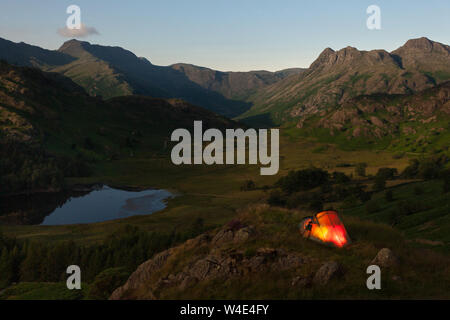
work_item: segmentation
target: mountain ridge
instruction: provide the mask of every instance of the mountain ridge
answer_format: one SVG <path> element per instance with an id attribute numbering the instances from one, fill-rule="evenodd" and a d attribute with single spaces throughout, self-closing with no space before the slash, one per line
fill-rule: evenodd
<path id="1" fill-rule="evenodd" d="M 399 48 L 391 52 L 384 50 L 361 51 L 353 47 L 346 47 L 336 51 L 330 48 L 326 48 L 311 65 L 307 71 L 295 76 L 289 77 L 258 91 L 247 100 L 253 103 L 253 107 L 238 118 L 243 119 L 265 114 L 269 115 L 276 124 L 281 124 L 294 119 L 299 119 L 313 115 L 327 109 L 337 107 L 345 101 L 359 95 L 378 93 L 401 94 L 420 91 L 434 86 L 450 79 L 450 59 L 449 46 L 424 38 L 410 40 Z"/>
<path id="2" fill-rule="evenodd" d="M 44 71 L 60 73 L 67 76 L 86 89 L 90 95 L 106 98 L 136 94 L 164 98 L 179 98 L 194 104 L 202 106 L 215 112 L 230 117 L 236 116 L 247 110 L 251 106 L 243 99 L 234 100 L 234 96 L 247 96 L 249 92 L 296 72 L 296 69 L 284 70 L 279 73 L 271 73 L 267 72 L 266 77 L 272 80 L 265 81 L 260 79 L 253 73 L 239 73 L 237 79 L 232 81 L 237 83 L 236 86 L 227 81 L 228 91 L 220 89 L 221 84 L 214 86 L 205 86 L 190 79 L 188 75 L 173 66 L 161 66 L 153 65 L 147 58 L 138 57 L 130 51 L 117 46 L 103 46 L 73 39 L 67 41 L 57 50 L 48 50 L 25 44 L 19 44 L 8 40 L 0 39 L 0 58 L 18 65 L 37 67 Z M 239 85 L 244 81 L 251 83 L 243 90 Z M 241 81 L 241 77 L 250 79 Z M 214 73 L 221 72 L 209 69 Z M 235 73 L 232 78 L 236 78 Z"/>

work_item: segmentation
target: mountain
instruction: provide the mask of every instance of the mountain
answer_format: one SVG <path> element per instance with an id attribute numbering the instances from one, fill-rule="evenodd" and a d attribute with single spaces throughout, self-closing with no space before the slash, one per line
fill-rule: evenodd
<path id="1" fill-rule="evenodd" d="M 263 71 L 259 72 L 223 73 L 209 69 L 180 64 L 166 67 L 154 65 L 146 59 L 138 57 L 130 51 L 117 47 L 94 45 L 87 42 L 72 40 L 66 42 L 56 51 L 48 50 L 22 43 L 16 43 L 0 38 L 0 58 L 17 65 L 38 67 L 44 71 L 60 73 L 68 77 L 81 86 L 92 96 L 100 96 L 106 99 L 114 97 L 135 94 L 163 98 L 179 98 L 229 117 L 237 116 L 250 108 L 250 104 L 244 101 L 242 97 L 246 97 L 256 89 L 275 82 L 300 71 L 296 69 L 289 69 L 274 73 Z"/>
<path id="2" fill-rule="evenodd" d="M 236 127 L 236 123 L 205 109 L 190 104 L 178 99 L 163 99 L 144 96 L 128 96 L 112 98 L 107 101 L 88 95 L 83 88 L 61 74 L 43 72 L 36 68 L 12 66 L 5 62 L 0 62 L 0 167 L 0 182 L 2 186 L 2 193 L 17 192 L 40 188 L 47 189 L 51 184 L 55 188 L 61 187 L 62 177 L 84 175 L 88 164 L 100 159 L 115 159 L 119 157 L 128 157 L 141 152 L 157 154 L 169 152 L 167 144 L 172 131 L 178 127 L 192 128 L 194 120 L 203 120 L 204 126 L 222 129 Z"/>
<path id="3" fill-rule="evenodd" d="M 448 142 L 450 138 L 450 80 L 436 86 L 422 91 L 408 94 L 376 94 L 359 96 L 346 101 L 336 109 L 327 112 L 322 110 L 317 116 L 301 119 L 296 126 L 303 130 L 305 134 L 309 134 L 320 137 L 325 140 L 339 142 L 346 145 L 358 143 L 367 145 L 381 143 L 389 143 L 391 148 L 413 152 L 442 151 L 449 151 Z"/>
<path id="4" fill-rule="evenodd" d="M 183 73 L 192 81 L 204 88 L 210 90 L 217 92 L 230 99 L 245 100 L 246 97 L 257 89 L 277 82 L 289 76 L 301 73 L 306 69 L 296 68 L 287 69 L 275 72 L 264 71 L 236 72 L 223 72 L 210 69 L 189 64 L 184 64 L 180 63 L 170 66 L 174 69 Z"/>
<path id="5" fill-rule="evenodd" d="M 450 47 L 424 38 L 408 40 L 405 45 L 390 53 L 384 50 L 361 51 L 349 46 L 337 51 L 330 48 L 325 49 L 311 65 L 307 71 L 284 79 L 276 83 L 259 90 L 248 99 L 254 104 L 252 108 L 239 118 L 245 118 L 264 115 L 269 115 L 272 121 L 278 124 L 310 116 L 318 113 L 325 109 L 337 107 L 348 99 L 358 96 L 377 93 L 400 94 L 415 92 L 429 88 L 450 79 Z"/>
<path id="6" fill-rule="evenodd" d="M 23 42 L 17 43 L 4 39 L 0 38 L 0 58 L 7 61 L 12 64 L 21 66 L 48 67 L 58 66 L 68 64 L 76 59 L 61 52 L 43 49 L 37 46 L 30 45 Z"/>

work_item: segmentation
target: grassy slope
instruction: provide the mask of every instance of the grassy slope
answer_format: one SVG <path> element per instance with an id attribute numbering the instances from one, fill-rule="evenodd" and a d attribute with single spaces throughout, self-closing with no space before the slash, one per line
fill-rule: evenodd
<path id="1" fill-rule="evenodd" d="M 442 181 L 427 181 L 408 184 L 390 188 L 393 192 L 394 197 L 394 201 L 387 201 L 384 196 L 385 192 L 380 192 L 375 194 L 372 199 L 379 205 L 379 210 L 368 214 L 363 205 L 358 205 L 344 209 L 346 215 L 358 216 L 364 219 L 388 224 L 392 224 L 398 229 L 402 230 L 407 238 L 416 239 L 420 243 L 434 244 L 440 246 L 450 243 L 450 204 L 448 199 L 448 195 L 442 193 Z M 395 220 L 396 215 L 400 214 L 398 208 L 399 204 L 403 201 L 416 201 L 417 206 L 424 206 L 419 212 L 408 215 L 402 215 Z M 423 190 L 423 194 L 416 194 L 414 190 L 419 187 Z M 431 240 L 431 242 L 424 241 L 422 239 Z M 447 252 L 449 247 L 443 247 Z"/>
<path id="2" fill-rule="evenodd" d="M 239 215 L 240 221 L 256 227 L 256 235 L 242 245 L 231 245 L 232 252 L 241 253 L 250 258 L 260 248 L 272 248 L 281 249 L 291 253 L 298 253 L 310 261 L 298 270 L 278 271 L 265 271 L 247 276 L 220 280 L 203 281 L 188 290 L 173 289 L 163 290 L 159 293 L 163 299 L 286 299 L 349 298 L 353 299 L 426 298 L 448 298 L 448 293 L 442 283 L 450 280 L 449 258 L 429 250 L 420 248 L 411 248 L 401 232 L 389 226 L 362 220 L 356 217 L 341 215 L 349 233 L 353 240 L 353 244 L 340 250 L 323 246 L 314 242 L 302 239 L 297 228 L 299 219 L 311 213 L 306 212 L 261 206 L 253 206 L 242 211 Z M 400 266 L 392 269 L 382 269 L 382 290 L 367 290 L 365 285 L 367 277 L 365 270 L 379 250 L 384 247 L 390 247 L 401 260 Z M 317 270 L 325 261 L 338 261 L 343 265 L 345 273 L 342 279 L 334 280 L 324 287 L 316 286 L 309 288 L 297 288 L 291 284 L 293 277 L 298 276 L 306 277 Z M 178 268 L 182 267 L 196 256 L 205 256 L 210 248 L 203 246 L 197 248 L 182 250 L 172 258 L 164 268 L 156 274 L 155 278 L 176 274 Z M 400 275 L 400 280 L 395 280 L 391 277 Z M 136 292 L 144 297 L 146 292 Z M 227 252 L 228 246 L 220 249 Z"/>

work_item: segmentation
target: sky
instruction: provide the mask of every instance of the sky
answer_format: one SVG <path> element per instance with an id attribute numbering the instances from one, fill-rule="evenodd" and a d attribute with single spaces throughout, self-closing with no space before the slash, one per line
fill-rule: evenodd
<path id="1" fill-rule="evenodd" d="M 57 31 L 65 27 L 68 16 L 66 10 L 69 5 L 78 5 L 81 9 L 81 21 L 84 27 L 91 31 L 88 36 L 78 39 L 97 44 L 123 47 L 157 65 L 168 65 L 181 62 L 203 66 L 222 71 L 277 70 L 294 67 L 308 67 L 327 46 L 337 50 L 350 45 L 361 50 L 384 49 L 391 51 L 401 46 L 409 39 L 425 36 L 435 41 L 450 44 L 450 0 L 339 0 L 317 0 L 313 1 L 301 0 L 124 0 L 0 0 L 0 37 L 16 42 L 24 42 L 48 49 L 58 49 L 70 35 Z M 365 12 L 369 5 L 378 5 L 381 10 L 381 30 L 369 30 L 365 24 L 369 15 Z"/>

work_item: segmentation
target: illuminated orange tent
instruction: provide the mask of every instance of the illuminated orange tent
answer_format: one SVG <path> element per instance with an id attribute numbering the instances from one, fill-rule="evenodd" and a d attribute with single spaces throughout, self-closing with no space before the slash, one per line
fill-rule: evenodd
<path id="1" fill-rule="evenodd" d="M 314 215 L 313 217 L 307 217 L 302 220 L 300 224 L 300 231 L 304 238 L 310 239 L 327 245 L 338 247 L 343 247 L 347 245 L 351 242 L 344 226 L 336 211 L 324 211 Z"/>

